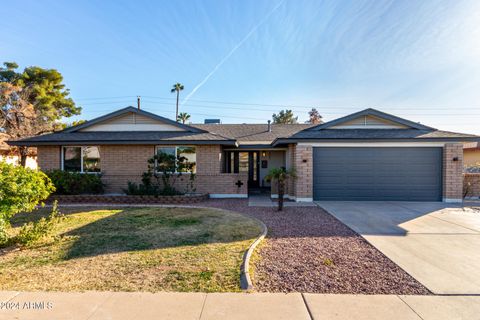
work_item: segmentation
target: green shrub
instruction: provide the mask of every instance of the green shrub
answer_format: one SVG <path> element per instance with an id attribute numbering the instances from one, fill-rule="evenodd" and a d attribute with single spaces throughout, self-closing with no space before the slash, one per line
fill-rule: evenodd
<path id="1" fill-rule="evenodd" d="M 42 201 L 46 199 L 50 194 L 56 190 L 49 177 L 40 171 L 13 165 L 0 161 L 0 243 L 4 244 L 8 241 L 8 237 L 6 233 L 6 229 L 10 223 L 10 219 L 16 214 L 20 212 L 30 212 Z"/>
<path id="2" fill-rule="evenodd" d="M 8 225 L 6 221 L 0 217 L 0 247 L 1 247 L 7 244 L 9 239 L 8 235 L 6 232 Z"/>
<path id="3" fill-rule="evenodd" d="M 323 264 L 324 265 L 329 267 L 334 266 L 334 261 L 330 258 L 324 258 L 322 262 Z"/>
<path id="4" fill-rule="evenodd" d="M 47 218 L 43 217 L 36 222 L 30 222 L 23 225 L 19 233 L 15 238 L 15 242 L 25 246 L 28 246 L 34 244 L 43 238 L 49 236 L 52 232 L 55 226 L 64 218 L 62 214 L 58 211 L 58 205 L 56 200 L 53 205 L 52 211 Z"/>
<path id="5" fill-rule="evenodd" d="M 176 182 L 185 172 L 189 173 L 189 180 L 186 186 L 186 192 L 193 192 L 196 190 L 195 185 L 196 175 L 194 172 L 195 163 L 189 163 L 187 157 L 176 157 L 170 154 L 160 152 L 156 155 L 148 160 L 148 170 L 142 174 L 142 182 L 138 184 L 129 181 L 127 187 L 124 192 L 129 195 L 145 195 L 164 196 L 181 195 L 186 193 L 178 191 L 175 187 Z"/>
<path id="6" fill-rule="evenodd" d="M 128 195 L 160 195 L 161 192 L 157 186 L 148 185 L 142 184 L 144 183 L 137 184 L 129 181 L 127 185 L 127 189 L 123 191 Z"/>
<path id="7" fill-rule="evenodd" d="M 55 194 L 65 195 L 88 194 L 100 194 L 104 192 L 104 185 L 101 180 L 101 174 L 85 174 L 74 172 L 70 172 L 59 170 L 53 170 L 47 172 L 48 177 L 49 176 L 56 188 Z"/>

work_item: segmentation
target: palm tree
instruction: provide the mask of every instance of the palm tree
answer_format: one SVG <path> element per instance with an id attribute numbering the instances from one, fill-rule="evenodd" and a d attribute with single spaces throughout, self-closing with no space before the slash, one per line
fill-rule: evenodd
<path id="1" fill-rule="evenodd" d="M 185 125 L 185 122 L 189 120 L 191 116 L 188 113 L 184 112 L 180 112 L 178 116 L 177 121 L 181 121 L 183 125 L 184 123 Z"/>
<path id="2" fill-rule="evenodd" d="M 294 169 L 287 170 L 283 167 L 279 168 L 272 168 L 269 172 L 265 179 L 270 182 L 274 180 L 277 184 L 278 200 L 278 211 L 283 211 L 284 196 L 285 188 L 286 181 L 290 178 L 294 179 L 296 176 Z"/>
<path id="3" fill-rule="evenodd" d="M 172 90 L 171 88 L 171 93 L 177 92 L 176 93 L 176 118 L 175 116 L 176 121 L 180 121 L 178 120 L 179 112 L 178 114 L 179 99 L 179 95 L 180 91 L 184 90 L 184 86 L 180 83 L 175 83 L 173 86 Z"/>

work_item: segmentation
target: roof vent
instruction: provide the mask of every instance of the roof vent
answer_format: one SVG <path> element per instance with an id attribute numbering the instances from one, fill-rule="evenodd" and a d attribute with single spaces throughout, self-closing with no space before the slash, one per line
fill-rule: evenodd
<path id="1" fill-rule="evenodd" d="M 271 132 L 271 120 L 269 120 L 267 121 L 268 125 L 268 132 Z"/>
<path id="2" fill-rule="evenodd" d="M 204 124 L 221 124 L 221 120 L 219 119 L 205 119 L 204 122 Z"/>

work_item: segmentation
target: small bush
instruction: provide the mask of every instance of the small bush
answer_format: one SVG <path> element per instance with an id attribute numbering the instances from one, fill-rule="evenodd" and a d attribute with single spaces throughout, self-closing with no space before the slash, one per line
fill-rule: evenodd
<path id="1" fill-rule="evenodd" d="M 160 191 L 158 187 L 156 186 L 147 185 L 140 183 L 142 184 L 137 184 L 129 181 L 127 185 L 127 189 L 123 191 L 128 195 L 159 195 Z"/>
<path id="2" fill-rule="evenodd" d="M 330 266 L 334 266 L 334 263 L 332 259 L 328 258 L 324 258 L 322 262 L 323 264 L 324 265 L 330 267 Z"/>
<path id="3" fill-rule="evenodd" d="M 57 201 L 55 201 L 53 205 L 52 211 L 47 218 L 43 217 L 37 222 L 30 222 L 23 225 L 19 233 L 15 239 L 17 243 L 25 246 L 29 246 L 36 243 L 41 239 L 50 235 L 57 224 L 63 219 L 63 215 L 58 211 Z"/>
<path id="4" fill-rule="evenodd" d="M 6 221 L 0 217 L 0 247 L 1 247 L 5 246 L 8 242 L 9 238 L 7 233 L 6 232 L 8 225 Z"/>
<path id="5" fill-rule="evenodd" d="M 8 241 L 8 236 L 6 230 L 10 224 L 10 219 L 16 214 L 20 212 L 31 212 L 35 207 L 49 196 L 55 189 L 50 179 L 43 173 L 39 171 L 26 168 L 20 166 L 16 166 L 0 161 L 0 245 L 5 245 Z"/>
<path id="6" fill-rule="evenodd" d="M 89 194 L 100 194 L 104 192 L 104 185 L 101 180 L 101 174 L 85 174 L 73 172 L 69 172 L 60 170 L 53 170 L 47 172 L 48 177 L 49 176 L 56 188 L 55 194 L 66 195 Z"/>
<path id="7" fill-rule="evenodd" d="M 180 177 L 186 172 L 190 173 L 189 180 L 186 187 L 187 192 L 193 192 L 196 190 L 195 186 L 196 174 L 193 173 L 195 163 L 188 163 L 186 157 L 180 157 L 176 158 L 172 155 L 161 152 L 148 160 L 148 170 L 142 174 L 142 182 L 138 184 L 129 181 L 124 192 L 129 195 L 145 195 L 164 196 L 183 195 L 185 192 L 181 192 L 174 187 L 177 180 Z M 176 169 L 181 171 L 175 173 Z"/>

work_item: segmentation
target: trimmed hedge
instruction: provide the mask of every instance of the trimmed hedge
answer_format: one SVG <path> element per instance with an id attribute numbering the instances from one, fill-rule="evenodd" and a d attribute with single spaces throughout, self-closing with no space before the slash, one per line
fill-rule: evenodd
<path id="1" fill-rule="evenodd" d="M 56 188 L 56 192 L 53 194 L 66 195 L 93 194 L 100 194 L 104 193 L 104 185 L 101 179 L 101 174 L 89 174 L 73 172 L 69 172 L 60 170 L 54 170 L 48 171 L 46 173 L 52 181 Z"/>

